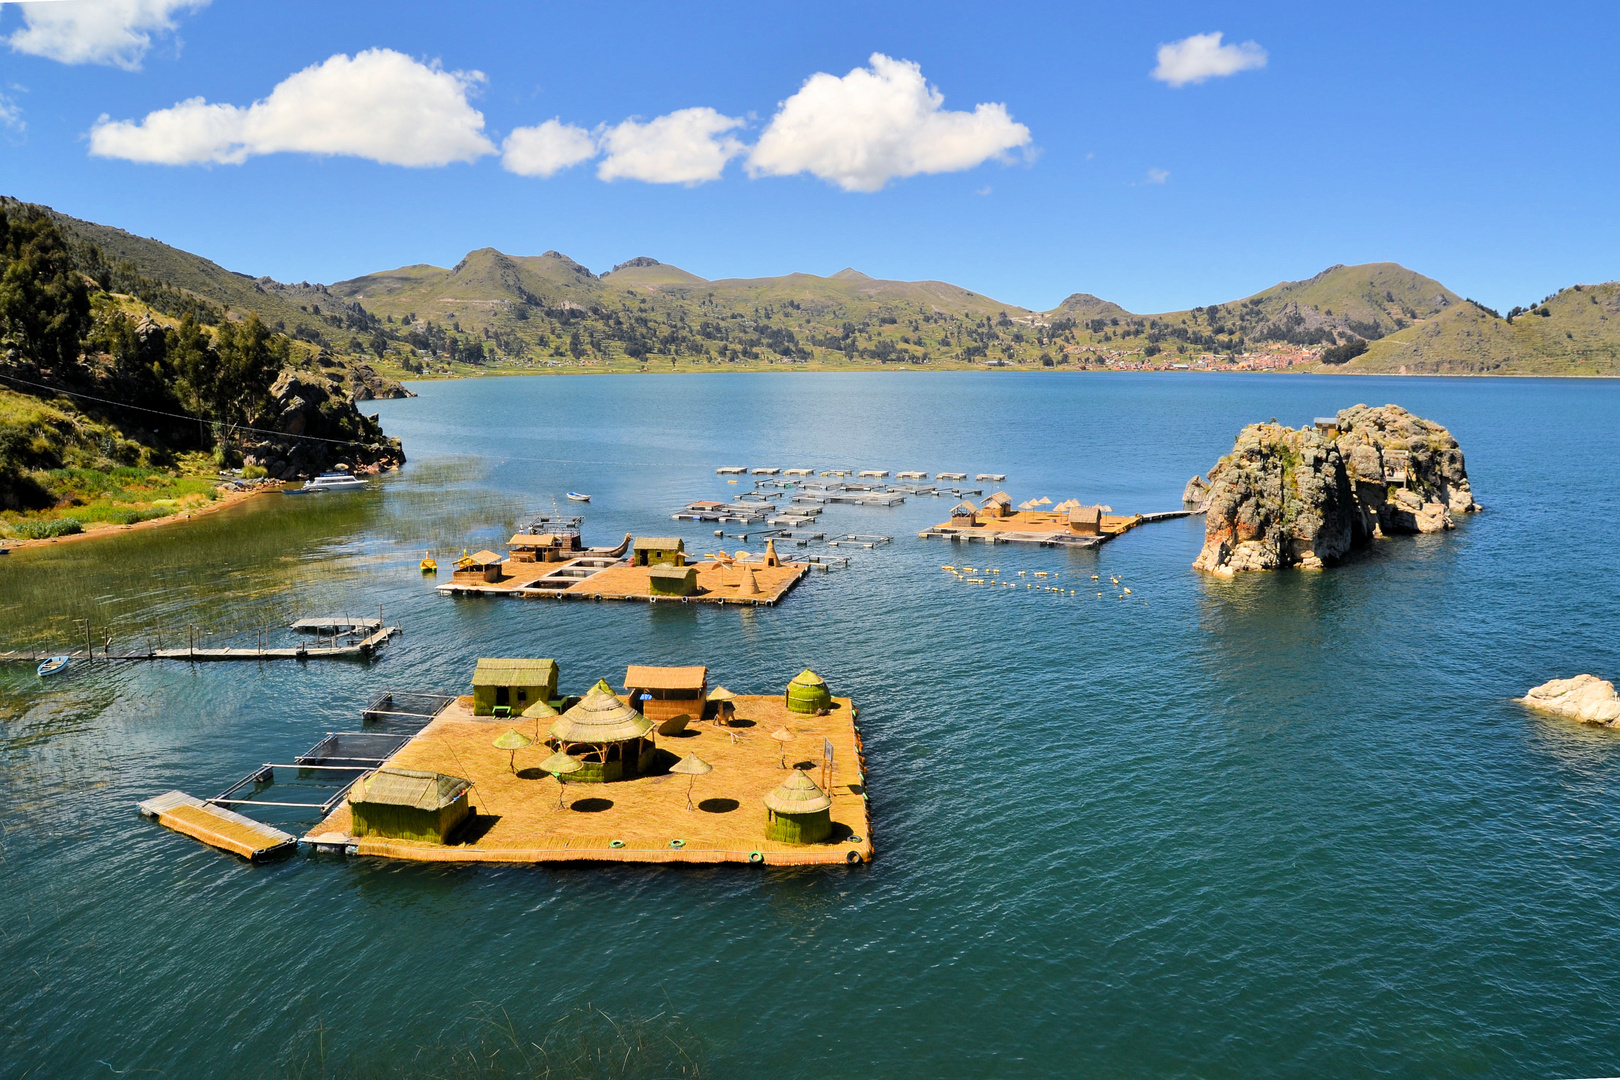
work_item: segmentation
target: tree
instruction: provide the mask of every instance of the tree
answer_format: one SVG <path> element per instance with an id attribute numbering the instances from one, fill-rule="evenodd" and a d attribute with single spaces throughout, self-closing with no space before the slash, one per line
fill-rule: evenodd
<path id="1" fill-rule="evenodd" d="M 9 216 L 0 209 L 0 339 L 27 359 L 46 368 L 64 369 L 77 362 L 82 340 L 91 328 L 89 293 L 83 277 L 74 270 L 70 250 L 53 221 L 39 209 L 28 208 Z"/>

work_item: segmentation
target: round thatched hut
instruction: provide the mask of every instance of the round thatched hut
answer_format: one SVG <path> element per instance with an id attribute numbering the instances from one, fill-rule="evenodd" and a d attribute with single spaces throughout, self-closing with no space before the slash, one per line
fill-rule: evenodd
<path id="1" fill-rule="evenodd" d="M 821 714 L 831 709 L 832 697 L 824 680 L 810 669 L 806 669 L 789 683 L 786 691 L 785 704 L 789 711 L 804 714 Z"/>
<path id="2" fill-rule="evenodd" d="M 576 705 L 562 713 L 549 727 L 550 742 L 558 751 L 580 759 L 583 768 L 570 777 L 570 782 L 607 782 L 640 776 L 650 768 L 655 756 L 655 746 L 651 736 L 652 722 L 615 696 L 604 682 L 599 682 Z"/>
<path id="3" fill-rule="evenodd" d="M 830 809 L 833 801 L 804 771 L 795 769 L 787 780 L 763 799 L 767 809 L 767 839 L 774 841 L 799 844 L 819 843 L 829 838 L 831 831 Z"/>

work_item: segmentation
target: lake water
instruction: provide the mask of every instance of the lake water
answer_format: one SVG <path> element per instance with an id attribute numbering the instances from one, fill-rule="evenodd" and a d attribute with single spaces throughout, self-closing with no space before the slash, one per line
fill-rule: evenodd
<path id="1" fill-rule="evenodd" d="M 420 398 L 376 405 L 412 461 L 369 491 L 293 501 L 270 496 L 181 527 L 13 554 L 0 563 L 0 647 L 67 645 L 85 618 L 126 646 L 199 634 L 212 643 L 324 612 L 381 613 L 406 631 L 374 665 L 83 665 L 47 685 L 19 667 L 0 677 L 0 1076 L 491 1075 L 545 1050 L 559 1075 L 664 1075 L 684 1053 L 713 1078 L 1591 1076 L 1620 1071 L 1620 895 L 1620 734 L 1531 716 L 1510 699 L 1551 676 L 1620 674 L 1614 438 L 1620 383 L 1221 376 L 890 373 L 492 379 L 419 384 Z M 573 693 L 634 663 L 708 663 L 713 683 L 771 693 L 808 665 L 862 707 L 877 861 L 855 869 L 565 867 L 441 868 L 307 855 L 252 867 L 136 817 L 135 801 L 175 787 L 201 795 L 344 728 L 380 688 L 464 690 L 479 655 L 555 656 Z M 1189 569 L 1203 537 L 1200 519 L 1145 526 L 1095 552 L 963 547 L 914 537 L 946 516 L 951 499 L 827 509 L 825 529 L 895 536 L 842 571 L 813 575 L 774 610 L 444 600 L 415 571 L 419 557 L 501 544 L 519 519 L 587 490 L 586 542 L 674 532 L 698 553 L 715 549 L 712 528 L 668 519 L 687 500 L 736 493 L 713 470 L 727 464 L 1006 472 L 1013 496 L 1102 501 L 1123 512 L 1175 509 L 1187 478 L 1210 467 L 1244 423 L 1272 418 L 1296 425 L 1354 403 L 1392 401 L 1451 427 L 1485 512 L 1443 536 L 1392 539 L 1341 568 L 1217 581 Z M 939 568 L 956 563 L 1060 572 L 1079 596 L 967 586 Z M 614 1050 L 599 1068 L 561 1069 L 582 1047 Z"/>

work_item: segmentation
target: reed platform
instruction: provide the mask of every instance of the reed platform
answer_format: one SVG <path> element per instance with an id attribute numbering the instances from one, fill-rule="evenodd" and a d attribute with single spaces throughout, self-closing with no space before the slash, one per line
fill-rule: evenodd
<path id="1" fill-rule="evenodd" d="M 652 594 L 647 567 L 618 563 L 604 567 L 591 567 L 588 576 L 568 577 L 570 564 L 515 563 L 509 560 L 502 563 L 503 576 L 498 582 L 452 581 L 435 587 L 440 594 L 468 596 L 509 596 L 527 599 L 636 601 L 652 603 L 774 606 L 810 572 L 809 562 L 784 562 L 773 568 L 760 563 L 747 563 L 728 568 L 707 560 L 689 564 L 696 569 L 697 594 L 684 597 Z M 745 593 L 744 567 L 753 570 L 758 593 Z"/>
<path id="2" fill-rule="evenodd" d="M 473 781 L 470 799 L 477 814 L 445 843 L 353 836 L 350 809 L 345 801 L 300 841 L 318 850 L 428 862 L 532 863 L 574 861 L 658 863 L 750 863 L 769 866 L 862 863 L 873 857 L 858 712 L 850 699 L 836 698 L 827 717 L 789 713 L 780 695 L 735 697 L 732 727 L 710 720 L 692 722 L 680 736 L 656 736 L 659 760 L 654 775 L 609 783 L 562 784 L 537 767 L 553 751 L 541 741 L 550 720 L 474 718 L 466 697 L 447 708 L 385 762 L 388 767 L 446 773 Z M 831 836 L 825 843 L 801 845 L 767 841 L 764 797 L 790 775 L 781 765 L 806 764 L 811 778 L 821 785 L 824 742 L 833 746 Z M 690 782 L 692 810 L 688 806 L 689 777 L 664 772 L 671 763 L 692 752 L 711 765 L 713 771 Z M 536 742 L 515 752 L 515 773 L 509 765 L 510 752 L 492 746 L 493 738 L 512 725 Z M 784 727 L 796 738 L 778 743 L 770 734 Z"/>
<path id="3" fill-rule="evenodd" d="M 984 543 L 988 544 L 1019 543 L 1046 547 L 1095 548 L 1142 524 L 1190 516 L 1198 511 L 1183 510 L 1131 515 L 1102 515 L 1098 534 L 1076 534 L 1071 531 L 1066 517 L 1049 511 L 1018 511 L 1005 518 L 984 518 L 978 526 L 953 526 L 948 522 L 925 529 L 917 535 L 923 539 L 947 539 L 953 542 Z"/>
<path id="4" fill-rule="evenodd" d="M 293 849 L 298 841 L 293 835 L 176 790 L 138 803 L 138 809 L 143 816 L 156 819 L 162 825 L 214 847 L 253 861 L 259 861 Z"/>

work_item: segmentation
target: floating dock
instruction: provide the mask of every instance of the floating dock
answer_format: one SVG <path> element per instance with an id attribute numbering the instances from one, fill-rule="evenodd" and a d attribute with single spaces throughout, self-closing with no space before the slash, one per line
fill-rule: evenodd
<path id="1" fill-rule="evenodd" d="M 298 839 L 293 835 L 176 790 L 138 803 L 139 812 L 167 827 L 218 849 L 227 851 L 252 861 L 258 861 L 292 850 Z"/>
<path id="2" fill-rule="evenodd" d="M 1002 518 L 987 517 L 975 526 L 956 526 L 946 522 L 918 532 L 920 539 L 947 539 L 953 542 L 996 544 L 1017 543 L 1042 546 L 1087 549 L 1099 546 L 1139 525 L 1193 515 L 1197 511 L 1181 510 L 1137 515 L 1101 515 L 1098 532 L 1091 534 L 1073 533 L 1065 516 L 1048 511 L 1019 511 Z"/>
<path id="3" fill-rule="evenodd" d="M 826 717 L 789 712 L 781 695 L 733 697 L 734 717 L 728 725 L 712 718 L 689 723 L 682 733 L 655 737 L 661 764 L 652 775 L 606 783 L 570 783 L 562 786 L 538 767 L 553 751 L 543 741 L 550 719 L 475 717 L 468 697 L 457 700 L 387 760 L 385 768 L 441 773 L 471 781 L 470 800 L 476 815 L 446 842 L 355 836 L 349 804 L 340 804 L 300 841 L 317 850 L 427 862 L 480 863 L 530 863 L 576 861 L 656 863 L 739 863 L 771 866 L 863 863 L 873 857 L 858 712 L 849 698 L 835 698 Z M 782 764 L 802 766 L 821 785 L 825 746 L 832 749 L 830 784 L 832 836 L 822 843 L 794 844 L 767 840 L 764 796 L 793 774 Z M 669 763 L 695 753 L 713 770 L 694 779 L 667 773 Z M 492 740 L 509 726 L 536 741 L 514 753 L 494 746 Z M 786 729 L 792 740 L 779 742 L 772 733 Z"/>
<path id="4" fill-rule="evenodd" d="M 120 652 L 81 649 L 65 652 L 0 652 L 0 663 L 38 663 L 56 655 L 68 655 L 70 659 L 96 662 L 115 661 L 179 661 L 184 662 L 336 660 L 369 661 L 381 646 L 401 631 L 399 627 L 381 627 L 359 642 L 342 645 L 323 646 L 203 648 L 149 649 L 143 652 Z"/>
<path id="5" fill-rule="evenodd" d="M 453 581 L 435 587 L 440 594 L 463 596 L 508 596 L 528 599 L 641 601 L 651 603 L 774 606 L 810 572 L 808 562 L 784 562 L 774 567 L 750 560 L 728 567 L 709 560 L 687 564 L 696 571 L 696 593 L 686 596 L 654 595 L 648 572 L 656 567 L 636 566 L 623 562 L 570 570 L 585 559 L 566 563 L 515 563 L 508 560 L 501 564 L 502 577 L 495 582 Z M 754 591 L 750 593 L 747 573 L 751 569 Z"/>

